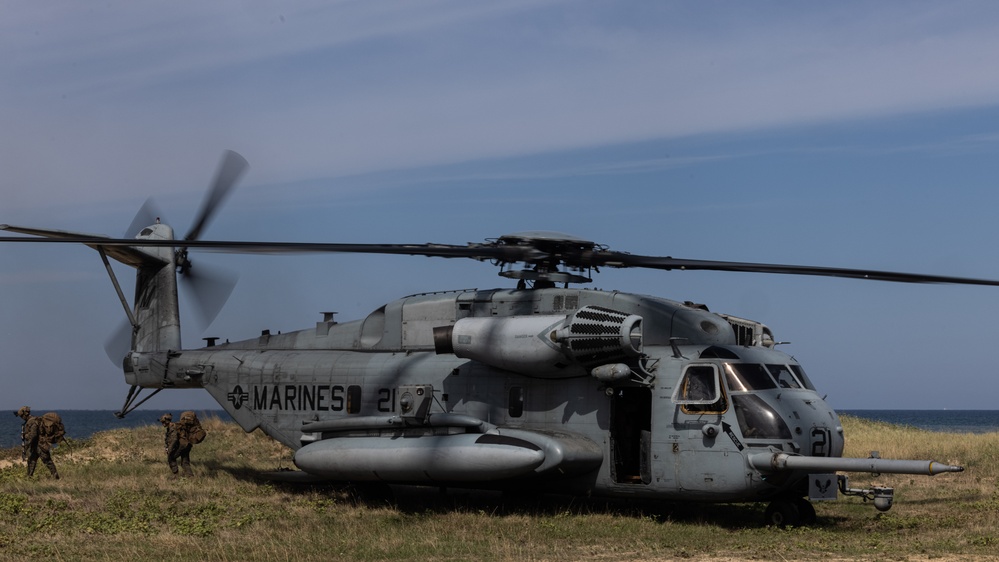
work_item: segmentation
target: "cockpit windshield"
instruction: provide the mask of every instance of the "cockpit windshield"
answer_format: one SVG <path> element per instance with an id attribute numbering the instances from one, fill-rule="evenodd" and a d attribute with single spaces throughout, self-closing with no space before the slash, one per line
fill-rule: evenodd
<path id="1" fill-rule="evenodd" d="M 764 365 L 752 363 L 726 363 L 724 370 L 729 389 L 734 392 L 748 392 L 778 388 L 816 390 L 799 365 L 768 364 Z"/>
<path id="2" fill-rule="evenodd" d="M 767 364 L 767 368 L 776 380 L 779 387 L 782 388 L 802 388 L 801 384 L 796 378 L 789 368 L 785 365 Z"/>
<path id="3" fill-rule="evenodd" d="M 724 363 L 725 380 L 731 393 L 731 401 L 742 435 L 748 439 L 784 440 L 791 439 L 791 433 L 786 423 L 776 411 L 762 398 L 752 392 L 773 389 L 794 389 L 811 388 L 809 383 L 793 366 L 777 364 L 737 363 Z"/>
<path id="4" fill-rule="evenodd" d="M 725 374 L 730 390 L 734 392 L 747 392 L 757 390 L 774 389 L 776 385 L 763 365 L 746 363 L 725 363 Z"/>
<path id="5" fill-rule="evenodd" d="M 732 400 L 740 429 L 744 437 L 751 439 L 791 439 L 791 433 L 788 427 L 776 412 L 757 396 L 749 394 L 733 396 Z"/>
<path id="6" fill-rule="evenodd" d="M 790 367 L 797 377 L 807 389 L 815 391 L 815 387 L 805 373 L 803 369 L 800 365 L 790 365 Z"/>

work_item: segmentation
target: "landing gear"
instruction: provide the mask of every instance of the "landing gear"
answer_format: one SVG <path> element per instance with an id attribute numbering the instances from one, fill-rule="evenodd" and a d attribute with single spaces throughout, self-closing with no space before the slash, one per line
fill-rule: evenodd
<path id="1" fill-rule="evenodd" d="M 793 500 L 779 499 L 770 503 L 764 514 L 765 522 L 769 525 L 781 528 L 788 526 L 798 526 L 800 519 L 799 509 Z"/>
<path id="2" fill-rule="evenodd" d="M 817 518 L 815 509 L 807 499 L 800 497 L 776 499 L 770 503 L 765 512 L 764 516 L 766 524 L 782 528 L 789 526 L 810 525 L 815 523 Z"/>
<path id="3" fill-rule="evenodd" d="M 812 525 L 816 523 L 817 519 L 817 515 L 814 507 L 808 499 L 801 497 L 794 499 L 799 513 L 799 521 L 801 525 Z"/>

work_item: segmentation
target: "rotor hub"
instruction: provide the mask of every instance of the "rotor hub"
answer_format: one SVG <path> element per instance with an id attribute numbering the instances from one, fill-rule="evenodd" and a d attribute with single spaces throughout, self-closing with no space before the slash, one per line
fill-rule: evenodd
<path id="1" fill-rule="evenodd" d="M 494 261 L 501 266 L 500 276 L 516 280 L 548 283 L 590 283 L 592 279 L 589 274 L 593 268 L 588 262 L 587 257 L 605 248 L 593 242 L 564 233 L 549 231 L 530 231 L 504 235 L 497 239 L 489 241 L 489 245 L 495 248 L 513 250 L 507 255 Z M 523 268 L 505 267 L 523 263 Z M 563 266 L 580 274 L 562 270 Z"/>

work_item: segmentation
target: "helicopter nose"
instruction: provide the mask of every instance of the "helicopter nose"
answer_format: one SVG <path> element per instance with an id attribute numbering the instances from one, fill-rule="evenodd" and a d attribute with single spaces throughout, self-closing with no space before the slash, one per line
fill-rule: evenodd
<path id="1" fill-rule="evenodd" d="M 844 448 L 844 435 L 843 430 L 835 411 L 824 402 L 818 403 L 814 400 L 804 400 L 803 404 L 804 408 L 795 410 L 794 415 L 800 417 L 799 424 L 794 427 L 794 432 L 802 453 L 811 456 L 817 456 L 836 457 L 841 456 Z"/>

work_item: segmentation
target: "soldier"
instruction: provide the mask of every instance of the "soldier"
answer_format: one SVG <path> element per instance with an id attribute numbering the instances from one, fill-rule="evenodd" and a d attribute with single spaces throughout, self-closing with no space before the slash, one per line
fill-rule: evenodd
<path id="1" fill-rule="evenodd" d="M 165 414 L 159 418 L 165 429 L 165 447 L 168 463 L 175 479 L 178 473 L 178 459 L 186 477 L 194 477 L 190 462 L 190 452 L 194 444 L 199 443 L 204 439 L 206 433 L 201 427 L 194 412 L 184 412 L 177 423 L 173 423 L 171 414 Z"/>
<path id="2" fill-rule="evenodd" d="M 159 419 L 160 422 L 166 430 L 165 437 L 164 445 L 165 449 L 165 453 L 169 453 L 169 450 L 171 438 L 171 432 L 176 430 L 171 428 L 172 424 L 172 413 L 164 413 Z"/>
<path id="3" fill-rule="evenodd" d="M 32 477 L 39 457 L 48 468 L 55 479 L 60 478 L 55 465 L 51 457 L 51 447 L 59 443 L 65 435 L 64 427 L 59 416 L 52 411 L 40 417 L 31 416 L 31 408 L 25 405 L 14 414 L 23 419 L 22 430 L 22 458 L 27 461 L 27 476 Z"/>
<path id="4" fill-rule="evenodd" d="M 173 475 L 172 478 L 176 478 L 179 471 L 177 459 L 181 454 L 181 449 L 179 441 L 179 434 L 177 424 L 172 422 L 172 414 L 167 413 L 161 416 L 159 420 L 165 429 L 164 444 L 164 449 L 167 456 L 167 461 Z M 185 469 L 185 474 L 189 469 L 189 463 Z M 190 448 L 188 446 L 188 455 Z"/>

